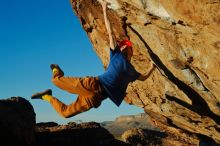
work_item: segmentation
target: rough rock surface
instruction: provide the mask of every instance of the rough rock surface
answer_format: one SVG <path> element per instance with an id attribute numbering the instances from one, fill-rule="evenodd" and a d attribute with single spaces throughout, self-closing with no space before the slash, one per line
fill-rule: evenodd
<path id="1" fill-rule="evenodd" d="M 146 73 L 150 61 L 153 61 L 157 67 L 145 82 L 136 81 L 131 84 L 127 90 L 128 94 L 127 102 L 144 108 L 147 113 L 151 116 L 155 124 L 172 133 L 177 132 L 181 137 L 187 133 L 195 133 L 195 134 L 209 137 L 213 139 L 217 142 L 220 142 L 220 73 L 220 10 L 220 0 L 174 0 L 170 1 L 160 0 L 107 0 L 110 4 L 107 12 L 117 39 L 129 38 L 133 43 L 134 57 L 133 55 L 132 63 L 139 72 Z M 72 6 L 82 25 L 93 45 L 95 51 L 102 61 L 105 69 L 107 67 L 109 60 L 108 38 L 103 19 L 102 9 L 99 0 L 71 0 Z"/>
<path id="2" fill-rule="evenodd" d="M 13 97 L 8 99 L 0 100 L 0 141 L 1 145 L 8 146 L 31 146 L 34 144 L 35 140 L 35 114 L 32 106 L 26 99 L 19 97 Z"/>
<path id="3" fill-rule="evenodd" d="M 42 123 L 37 125 L 36 128 L 36 142 L 37 140 L 36 146 L 74 146 L 72 145 L 81 146 L 113 146 L 111 145 L 118 146 L 129 146 L 129 145 L 121 141 L 114 139 L 114 137 L 105 129 L 100 126 L 100 124 L 93 122 L 77 124 L 73 122 L 72 122 L 67 125 L 58 125 L 54 123 Z"/>
<path id="4" fill-rule="evenodd" d="M 190 135 L 191 137 L 191 139 L 187 138 L 189 137 L 183 137 L 172 133 L 166 132 L 155 131 L 147 129 L 134 128 L 126 131 L 122 134 L 122 139 L 127 143 L 132 145 L 133 146 L 198 146 L 196 145 L 203 146 L 219 146 L 219 144 L 215 143 L 213 140 L 207 139 L 198 140 L 195 135 Z"/>
<path id="5" fill-rule="evenodd" d="M 145 129 L 134 128 L 134 129 L 127 130 L 127 131 L 123 133 L 122 138 L 124 141 L 128 143 L 133 145 L 134 146 L 142 146 L 149 145 L 156 146 L 154 145 L 167 146 L 165 145 L 174 146 L 178 146 L 183 144 L 184 143 L 186 145 L 192 145 L 192 143 L 186 143 L 189 141 L 184 141 L 184 139 L 177 138 L 175 135 L 169 135 L 166 133 L 157 131 L 153 131 Z"/>

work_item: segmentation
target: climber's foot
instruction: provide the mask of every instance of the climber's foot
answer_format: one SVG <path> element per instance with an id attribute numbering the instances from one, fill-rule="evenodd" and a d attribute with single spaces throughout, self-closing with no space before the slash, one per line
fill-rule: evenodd
<path id="1" fill-rule="evenodd" d="M 36 93 L 31 96 L 31 99 L 42 99 L 42 96 L 47 95 L 52 95 L 52 90 L 50 89 L 49 89 L 45 90 L 46 91 Z"/>
<path id="2" fill-rule="evenodd" d="M 60 77 L 64 76 L 64 73 L 57 64 L 51 64 L 50 67 L 53 73 L 53 76 L 56 77 L 58 77 L 56 76 Z"/>

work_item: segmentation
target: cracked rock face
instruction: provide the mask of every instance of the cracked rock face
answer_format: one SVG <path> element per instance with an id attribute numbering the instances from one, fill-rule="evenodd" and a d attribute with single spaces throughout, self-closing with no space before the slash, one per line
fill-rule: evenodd
<path id="1" fill-rule="evenodd" d="M 128 98 L 129 104 L 133 104 L 143 108 L 149 114 L 156 125 L 162 127 L 163 129 L 175 132 L 179 129 L 195 134 L 204 135 L 213 139 L 217 142 L 220 142 L 220 117 L 220 50 L 220 0 L 205 0 L 201 1 L 193 0 L 174 0 L 170 1 L 160 0 L 108 0 L 110 4 L 107 13 L 117 39 L 129 38 L 133 43 L 134 57 L 133 55 L 132 63 L 137 70 L 141 73 L 147 72 L 150 61 L 153 61 L 157 67 L 145 82 L 136 81 L 129 85 L 128 91 Z M 102 9 L 99 0 L 71 0 L 72 6 L 82 25 L 93 45 L 94 49 L 106 68 L 109 62 L 108 36 L 103 19 Z M 177 134 L 183 135 L 181 131 Z"/>

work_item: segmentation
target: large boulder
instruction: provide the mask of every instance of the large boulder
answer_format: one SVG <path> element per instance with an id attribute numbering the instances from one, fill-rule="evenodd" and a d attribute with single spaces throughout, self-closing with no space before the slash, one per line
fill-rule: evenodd
<path id="1" fill-rule="evenodd" d="M 118 146 L 129 146 L 129 145 L 121 141 L 117 140 L 105 129 L 100 126 L 100 124 L 94 122 L 84 123 L 79 124 L 72 122 L 71 122 L 66 125 L 60 125 L 53 123 L 43 123 L 37 124 L 36 129 L 36 142 L 37 140 L 36 146 L 113 146 L 111 145 Z"/>
<path id="2" fill-rule="evenodd" d="M 107 13 L 117 39 L 129 38 L 133 43 L 134 57 L 133 55 L 132 63 L 139 72 L 145 73 L 149 66 L 149 62 L 154 62 L 156 68 L 147 80 L 143 82 L 139 81 L 132 82 L 127 90 L 128 94 L 126 101 L 130 104 L 133 104 L 143 108 L 149 114 L 156 125 L 164 125 L 160 127 L 171 132 L 175 132 L 180 128 L 182 132 L 176 133 L 182 136 L 184 132 L 212 138 L 220 144 L 220 73 L 220 10 L 220 2 L 212 0 L 180 0 L 165 1 L 157 0 L 107 0 L 110 4 Z M 103 18 L 102 9 L 99 0 L 71 0 L 72 6 L 82 25 L 93 45 L 94 49 L 103 63 L 105 69 L 109 62 L 108 36 Z"/>
<path id="3" fill-rule="evenodd" d="M 194 135 L 190 135 L 180 136 L 177 134 L 173 134 L 173 133 L 157 131 L 145 129 L 138 128 L 134 128 L 126 131 L 122 134 L 122 139 L 127 143 L 132 145 L 133 146 L 153 146 L 157 145 L 162 146 L 198 146 L 196 145 L 203 146 L 218 146 L 220 145 L 216 143 L 211 139 L 204 138 L 204 137 L 200 140 Z"/>
<path id="4" fill-rule="evenodd" d="M 26 99 L 19 97 L 12 97 L 12 98 L 0 100 L 0 141 L 0 145 L 9 146 L 31 146 L 34 144 L 35 140 L 35 114 L 34 110 L 32 106 Z"/>

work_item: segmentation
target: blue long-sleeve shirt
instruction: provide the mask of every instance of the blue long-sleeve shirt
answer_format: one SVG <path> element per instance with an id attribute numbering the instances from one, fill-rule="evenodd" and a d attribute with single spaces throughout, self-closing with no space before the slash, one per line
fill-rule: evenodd
<path id="1" fill-rule="evenodd" d="M 107 94 L 108 97 L 118 106 L 121 104 L 124 98 L 127 87 L 129 83 L 136 80 L 140 75 L 140 73 L 138 73 L 132 65 L 125 57 L 121 52 L 118 47 L 114 50 L 110 49 L 110 62 L 107 69 L 106 70 L 102 75 L 98 76 L 99 79 L 102 86 Z"/>

